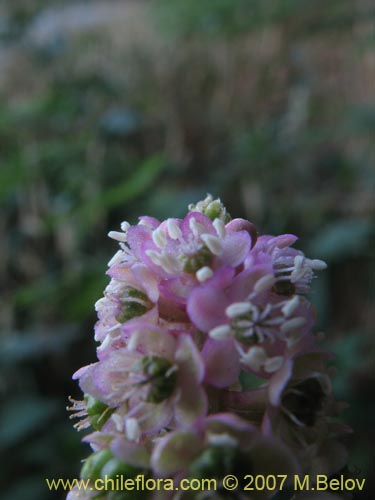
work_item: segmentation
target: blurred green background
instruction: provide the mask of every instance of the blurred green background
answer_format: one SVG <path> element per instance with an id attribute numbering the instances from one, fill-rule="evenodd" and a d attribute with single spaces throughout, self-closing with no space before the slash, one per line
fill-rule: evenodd
<path id="1" fill-rule="evenodd" d="M 344 416 L 356 432 L 348 440 L 351 469 L 360 477 L 368 477 L 367 491 L 357 499 L 375 497 L 370 473 L 374 465 L 374 340 L 374 273 L 375 91 L 375 8 L 372 0 L 215 0 L 204 2 L 196 0 L 101 0 L 89 1 L 1 0 L 0 11 L 0 192 L 2 215 L 0 223 L 1 323 L 0 352 L 0 424 L 1 500 L 44 500 L 66 496 L 48 491 L 43 478 L 75 477 L 87 452 L 65 411 L 68 394 L 80 399 L 80 391 L 70 377 L 77 368 L 94 360 L 94 304 L 107 284 L 106 263 L 116 251 L 116 244 L 105 236 L 124 220 L 134 223 L 139 215 L 182 216 L 188 203 L 203 198 L 207 192 L 221 197 L 231 214 L 251 219 L 262 233 L 291 232 L 301 236 L 298 247 L 330 265 L 314 284 L 312 299 L 319 312 L 319 329 L 326 331 L 326 344 L 337 353 L 336 394 L 351 404 Z"/>

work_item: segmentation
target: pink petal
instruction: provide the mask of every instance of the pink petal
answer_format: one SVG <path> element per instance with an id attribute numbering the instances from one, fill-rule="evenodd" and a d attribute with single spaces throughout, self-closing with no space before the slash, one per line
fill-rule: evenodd
<path id="1" fill-rule="evenodd" d="M 272 405 L 279 406 L 281 401 L 281 397 L 282 393 L 288 382 L 292 374 L 293 364 L 292 359 L 287 359 L 282 366 L 275 374 L 270 380 L 269 387 L 269 399 Z"/>
<path id="2" fill-rule="evenodd" d="M 269 263 L 263 264 L 255 265 L 246 269 L 237 275 L 229 289 L 228 293 L 228 297 L 229 303 L 245 300 L 248 295 L 253 291 L 255 283 L 261 278 L 268 274 L 273 273 L 272 266 L 269 258 Z"/>
<path id="3" fill-rule="evenodd" d="M 154 303 L 156 303 L 159 297 L 158 283 L 154 274 L 143 264 L 136 264 L 132 266 L 131 271 L 135 279 L 142 287 L 146 292 L 150 300 Z"/>
<path id="4" fill-rule="evenodd" d="M 202 232 L 202 234 L 209 234 L 216 235 L 216 231 L 213 226 L 211 221 L 208 217 L 203 214 L 199 212 L 191 212 L 183 220 L 181 225 L 181 229 L 184 239 L 188 241 L 189 238 L 192 233 L 190 226 L 190 222 L 192 218 L 205 229 Z"/>
<path id="5" fill-rule="evenodd" d="M 254 225 L 249 221 L 245 219 L 240 218 L 236 218 L 232 220 L 226 225 L 226 228 L 227 232 L 232 232 L 245 231 L 250 235 L 251 241 L 251 247 L 255 247 L 254 246 L 257 240 L 257 231 Z"/>
<path id="6" fill-rule="evenodd" d="M 110 449 L 117 458 L 122 461 L 135 467 L 145 468 L 149 468 L 150 462 L 150 457 L 149 453 L 143 445 L 133 442 L 128 441 L 123 438 L 115 438 L 111 443 Z"/>
<path id="7" fill-rule="evenodd" d="M 226 265 L 236 267 L 242 263 L 246 257 L 251 247 L 251 239 L 249 235 L 246 231 L 242 231 L 227 235 L 223 243 L 223 251 L 220 258 Z"/>
<path id="8" fill-rule="evenodd" d="M 97 364 L 96 363 L 92 363 L 92 364 L 82 367 L 75 372 L 72 377 L 73 380 L 76 380 L 80 378 L 84 375 L 85 372 L 90 371 L 93 366 Z"/>
<path id="9" fill-rule="evenodd" d="M 239 432 L 245 432 L 250 434 L 257 431 L 256 427 L 250 423 L 246 420 L 233 413 L 218 413 L 210 416 L 206 418 L 206 425 L 207 429 L 211 429 L 215 432 L 219 432 L 220 428 L 227 428 Z"/>
<path id="10" fill-rule="evenodd" d="M 142 225 L 136 226 L 131 226 L 128 231 L 127 236 L 127 241 L 134 255 L 141 261 L 143 256 L 142 250 L 143 246 L 144 246 L 145 242 L 152 240 L 151 231 L 150 229 Z"/>
<path id="11" fill-rule="evenodd" d="M 228 410 L 232 410 L 240 412 L 246 412 L 251 416 L 252 412 L 256 413 L 258 417 L 265 411 L 268 402 L 267 387 L 262 387 L 257 389 L 241 391 L 223 391 L 223 403 Z"/>
<path id="12" fill-rule="evenodd" d="M 145 225 L 153 229 L 155 229 L 160 225 L 160 221 L 157 219 L 153 217 L 149 216 L 141 216 L 137 219 L 144 224 L 138 224 L 141 225 Z"/>
<path id="13" fill-rule="evenodd" d="M 193 290 L 188 298 L 187 305 L 187 311 L 190 318 L 196 327 L 205 332 L 207 332 L 216 326 L 227 322 L 227 318 L 225 314 L 225 309 L 229 303 L 223 288 L 228 286 L 233 278 L 234 272 L 233 268 L 226 267 L 215 272 L 214 276 L 205 283 L 197 287 Z"/>
<path id="14" fill-rule="evenodd" d="M 187 427 L 194 423 L 199 418 L 207 413 L 208 405 L 207 397 L 205 391 L 197 384 L 192 383 L 187 387 L 182 388 L 175 407 L 175 418 L 177 423 L 183 427 Z"/>
<path id="15" fill-rule="evenodd" d="M 178 345 L 175 356 L 175 359 L 179 367 L 179 373 L 185 377 L 183 381 L 188 383 L 195 382 L 199 383 L 203 380 L 205 367 L 200 354 L 195 344 L 190 336 L 185 334 L 181 334 L 178 339 Z"/>
<path id="16" fill-rule="evenodd" d="M 271 238 L 268 243 L 271 245 L 281 249 L 293 245 L 298 239 L 298 237 L 292 234 L 284 234 L 279 236 Z"/>
<path id="17" fill-rule="evenodd" d="M 151 464 L 153 471 L 159 476 L 170 476 L 188 467 L 193 460 L 198 456 L 202 449 L 203 443 L 200 437 L 192 431 L 178 431 L 173 433 L 168 434 L 157 442 L 152 453 Z"/>
<path id="18" fill-rule="evenodd" d="M 141 322 L 139 324 L 133 327 L 133 331 L 128 344 L 128 349 L 132 351 L 136 351 L 144 355 L 158 355 L 170 360 L 174 359 L 176 344 L 175 338 L 167 332 L 155 326 Z"/>
<path id="19" fill-rule="evenodd" d="M 134 283 L 134 279 L 132 279 L 131 272 L 131 265 L 127 263 L 120 263 L 114 265 L 107 270 L 106 274 L 115 279 L 119 281 L 129 281 L 129 280 Z"/>
<path id="20" fill-rule="evenodd" d="M 142 411 L 141 417 L 142 419 L 141 428 L 143 433 L 154 435 L 158 433 L 162 429 L 168 427 L 173 416 L 173 403 L 171 399 L 168 399 L 159 404 L 145 404 L 146 406 Z"/>
<path id="21" fill-rule="evenodd" d="M 240 370 L 239 356 L 234 344 L 233 340 L 225 340 L 219 341 L 212 339 L 208 339 L 205 343 L 202 352 L 202 356 L 204 360 L 206 373 L 205 378 L 205 382 L 219 388 L 227 387 L 237 382 Z"/>

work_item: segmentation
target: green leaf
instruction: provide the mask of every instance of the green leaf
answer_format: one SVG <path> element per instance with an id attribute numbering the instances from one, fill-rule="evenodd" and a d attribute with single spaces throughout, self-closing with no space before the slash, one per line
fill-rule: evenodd
<path id="1" fill-rule="evenodd" d="M 153 187 L 158 176 L 166 167 L 166 161 L 164 155 L 160 154 L 156 154 L 146 159 L 141 165 L 135 168 L 134 174 L 119 184 L 104 191 L 100 194 L 83 205 L 82 207 L 72 210 L 69 216 L 72 220 L 78 220 L 86 228 L 90 226 L 90 221 L 94 220 L 98 214 L 103 213 L 104 209 L 108 210 L 118 206 L 122 206 L 133 201 Z M 50 224 L 56 225 L 61 218 L 66 219 L 66 213 L 62 216 L 58 215 L 51 220 Z"/>

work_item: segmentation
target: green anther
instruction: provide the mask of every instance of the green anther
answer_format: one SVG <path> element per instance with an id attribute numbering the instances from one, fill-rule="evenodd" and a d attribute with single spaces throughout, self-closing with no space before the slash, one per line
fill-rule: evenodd
<path id="1" fill-rule="evenodd" d="M 121 311 L 117 314 L 116 319 L 118 322 L 123 323 L 135 317 L 140 316 L 146 313 L 152 306 L 152 305 L 145 293 L 135 288 L 131 287 L 126 287 L 123 294 L 122 301 Z"/>
<path id="2" fill-rule="evenodd" d="M 142 371 L 146 378 L 143 384 L 149 384 L 150 386 L 146 401 L 148 402 L 157 404 L 169 398 L 175 389 L 177 381 L 177 375 L 176 371 L 171 370 L 173 366 L 171 362 L 163 358 L 156 356 L 145 356 L 137 363 L 133 369 L 137 371 Z"/>
<path id="3" fill-rule="evenodd" d="M 148 307 L 146 305 L 136 302 L 127 302 L 123 304 L 121 312 L 116 316 L 116 320 L 120 323 L 124 323 L 129 320 L 135 317 L 140 316 L 144 314 L 148 311 Z"/>
<path id="4" fill-rule="evenodd" d="M 143 292 L 135 288 L 130 287 L 126 287 L 124 295 L 125 299 L 130 298 L 134 298 L 142 300 L 146 302 L 148 301 L 148 299 L 147 295 Z"/>
<path id="5" fill-rule="evenodd" d="M 213 256 L 209 249 L 204 245 L 197 253 L 190 255 L 185 255 L 183 260 L 184 264 L 183 270 L 187 273 L 194 274 L 203 267 L 210 267 L 212 263 Z"/>
<path id="6" fill-rule="evenodd" d="M 90 418 L 90 422 L 92 426 L 95 430 L 100 430 L 104 424 L 109 418 L 112 414 L 114 410 L 95 398 L 89 395 L 85 395 L 84 399 L 86 403 L 87 413 Z"/>

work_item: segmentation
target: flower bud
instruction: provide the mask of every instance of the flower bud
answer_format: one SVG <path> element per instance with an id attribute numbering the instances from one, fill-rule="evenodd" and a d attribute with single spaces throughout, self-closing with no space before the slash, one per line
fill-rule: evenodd
<path id="1" fill-rule="evenodd" d="M 113 413 L 114 409 L 109 407 L 97 399 L 89 395 L 85 395 L 84 399 L 86 404 L 87 413 L 89 417 L 92 427 L 96 430 L 100 430 L 105 423 Z"/>
<path id="2" fill-rule="evenodd" d="M 83 466 L 81 470 L 81 479 L 88 479 L 93 480 L 101 478 L 101 471 L 104 466 L 113 456 L 110 450 L 102 450 L 94 453 L 89 456 L 84 462 Z"/>
<path id="3" fill-rule="evenodd" d="M 219 198 L 217 199 L 213 199 L 212 195 L 208 195 L 205 199 L 198 202 L 198 203 L 189 205 L 189 211 L 194 212 L 198 212 L 202 213 L 211 219 L 212 221 L 219 217 L 222 220 L 226 223 L 230 221 L 231 219 L 230 215 L 227 212 L 225 207 Z"/>

